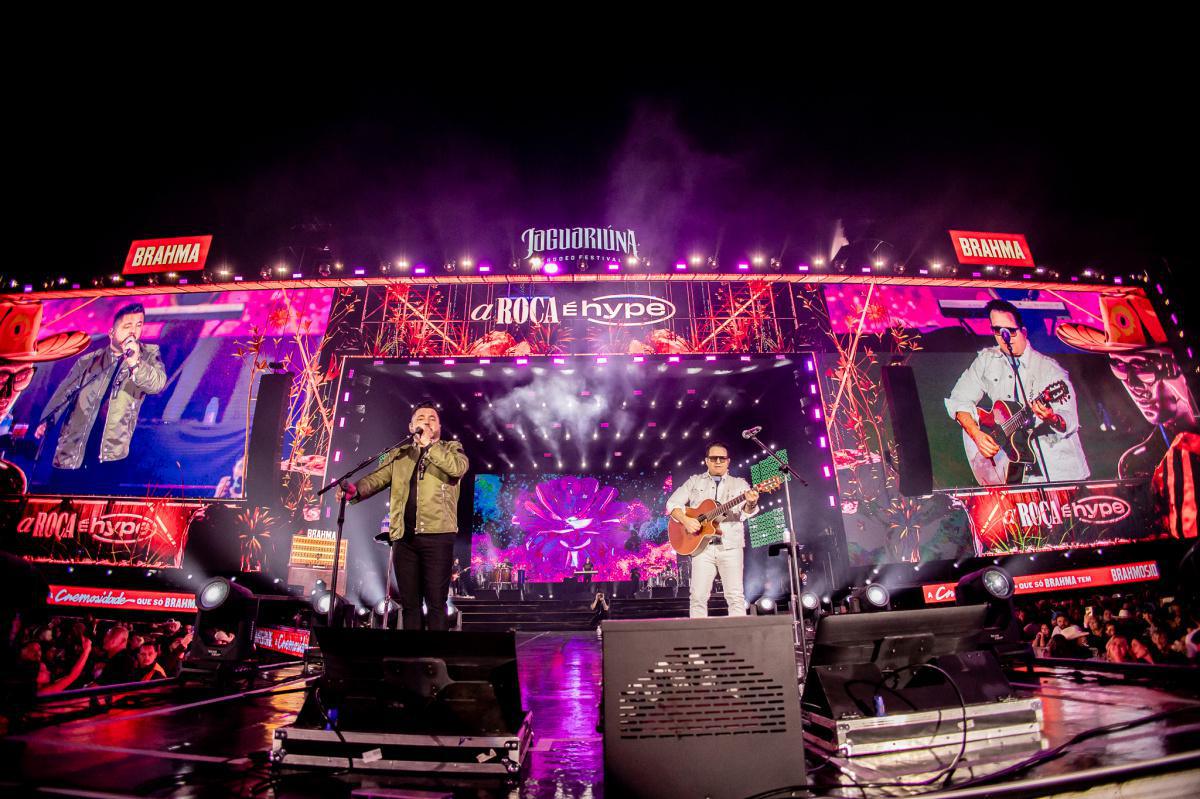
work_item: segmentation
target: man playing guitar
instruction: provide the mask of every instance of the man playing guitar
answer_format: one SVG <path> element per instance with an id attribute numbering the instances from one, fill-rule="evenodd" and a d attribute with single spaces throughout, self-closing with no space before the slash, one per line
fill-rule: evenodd
<path id="1" fill-rule="evenodd" d="M 744 493 L 744 503 L 728 512 L 720 523 L 720 535 L 707 538 L 700 549 L 691 555 L 692 561 L 689 616 L 695 619 L 708 616 L 708 602 L 716 575 L 719 571 L 730 616 L 745 616 L 746 610 L 743 583 L 744 521 L 758 513 L 758 495 L 743 478 L 728 475 L 730 463 L 728 449 L 724 444 L 713 442 L 707 447 L 705 461 L 707 471 L 690 477 L 672 493 L 667 503 L 667 510 L 672 520 L 683 525 L 690 534 L 701 529 L 701 522 L 687 515 L 686 508 L 699 506 L 706 498 L 722 502 Z"/>
<path id="2" fill-rule="evenodd" d="M 961 427 L 972 445 L 967 450 L 978 460 L 991 461 L 1003 456 L 1002 443 L 980 428 L 977 406 L 985 395 L 994 403 L 1000 401 L 1024 407 L 1026 402 L 1014 375 L 1013 362 L 1015 358 L 1025 394 L 1033 400 L 1027 404 L 1033 420 L 1032 461 L 1020 476 L 1021 482 L 1076 481 L 1087 479 L 1090 471 L 1080 439 L 1076 401 L 1067 372 L 1052 359 L 1036 351 L 1031 345 L 1018 308 L 1005 300 L 992 300 L 985 307 L 996 344 L 980 352 L 956 383 L 945 403 L 948 413 Z M 1065 395 L 1059 403 L 1052 406 L 1038 399 L 1059 382 L 1066 387 L 1055 396 Z M 979 482 L 991 483 L 980 478 L 980 463 L 971 463 Z"/>

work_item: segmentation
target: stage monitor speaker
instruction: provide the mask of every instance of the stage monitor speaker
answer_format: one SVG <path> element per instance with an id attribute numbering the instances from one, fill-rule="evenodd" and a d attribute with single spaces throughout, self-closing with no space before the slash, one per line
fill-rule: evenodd
<path id="1" fill-rule="evenodd" d="M 281 471 L 279 465 L 289 397 L 293 376 L 289 373 L 262 374 L 258 389 L 248 447 L 248 461 L 244 466 L 244 496 L 255 505 L 273 507 L 279 505 L 281 490 Z"/>
<path id="2" fill-rule="evenodd" d="M 473 736 L 517 734 L 523 719 L 516 661 L 516 646 L 514 633 L 466 632 L 422 632 L 359 628 L 318 628 L 316 633 L 326 670 L 306 699 L 295 726 L 322 730 L 334 718 L 340 731 L 435 735 Z"/>
<path id="3" fill-rule="evenodd" d="M 806 781 L 797 674 L 791 616 L 603 622 L 603 716 L 606 795 L 626 797 L 711 797 L 715 799 L 743 797 L 790 786 L 803 786 Z"/>
<path id="4" fill-rule="evenodd" d="M 881 701 L 888 713 L 932 711 L 960 707 L 963 700 L 968 705 L 988 703 L 1010 698 L 1014 693 L 997 660 L 983 639 L 986 605 L 823 616 L 818 623 L 803 699 L 804 710 L 830 720 L 878 716 L 877 705 Z M 937 670 L 921 668 L 922 664 L 932 664 L 951 676 L 954 686 Z"/>
<path id="5" fill-rule="evenodd" d="M 882 381 L 898 456 L 899 490 L 903 496 L 922 496 L 930 494 L 933 488 L 931 453 L 914 372 L 910 366 L 892 365 L 882 368 Z"/>

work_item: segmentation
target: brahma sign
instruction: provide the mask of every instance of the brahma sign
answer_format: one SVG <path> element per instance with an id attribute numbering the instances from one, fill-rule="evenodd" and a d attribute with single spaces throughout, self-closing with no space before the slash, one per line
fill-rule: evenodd
<path id="1" fill-rule="evenodd" d="M 959 263 L 966 265 L 985 265 L 1033 267 L 1034 263 L 1029 246 L 1023 234 L 1016 234 L 949 230 Z"/>
<path id="2" fill-rule="evenodd" d="M 202 270 L 206 262 L 212 239 L 211 235 L 143 240 L 136 240 L 132 242 L 122 273 L 126 275 Z"/>

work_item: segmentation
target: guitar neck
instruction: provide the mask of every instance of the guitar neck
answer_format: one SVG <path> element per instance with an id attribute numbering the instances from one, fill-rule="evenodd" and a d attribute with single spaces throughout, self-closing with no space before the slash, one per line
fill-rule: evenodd
<path id="1" fill-rule="evenodd" d="M 710 512 L 704 515 L 705 519 L 717 517 L 723 514 L 744 500 L 747 492 L 744 492 L 738 496 L 729 500 L 715 508 Z"/>

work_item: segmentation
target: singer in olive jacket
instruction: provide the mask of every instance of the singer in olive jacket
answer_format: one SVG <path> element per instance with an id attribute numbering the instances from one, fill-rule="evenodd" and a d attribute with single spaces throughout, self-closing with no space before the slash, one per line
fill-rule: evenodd
<path id="1" fill-rule="evenodd" d="M 452 532 L 458 529 L 457 510 L 462 478 L 470 465 L 460 442 L 454 440 L 444 441 L 439 439 L 431 444 L 425 456 L 426 464 L 424 473 L 417 481 L 417 509 L 415 534 Z M 404 510 L 408 497 L 409 484 L 420 453 L 419 447 L 411 442 L 388 452 L 380 467 L 356 482 L 357 494 L 349 501 L 356 503 L 377 493 L 390 484 L 390 541 L 397 541 L 409 533 L 404 528 Z"/>
<path id="2" fill-rule="evenodd" d="M 99 459 L 101 463 L 123 460 L 129 455 L 130 443 L 137 425 L 140 408 L 146 396 L 160 393 L 166 387 L 167 377 L 158 346 L 140 342 L 138 362 L 132 369 L 128 365 L 127 360 L 108 346 L 80 356 L 45 407 L 50 414 L 44 421 L 54 425 L 63 414 L 69 414 L 60 432 L 53 459 L 53 467 L 60 469 L 79 469 L 83 464 L 88 440 L 104 400 L 105 391 L 112 386 L 100 444 Z M 68 400 L 73 392 L 78 392 L 73 402 Z"/>

